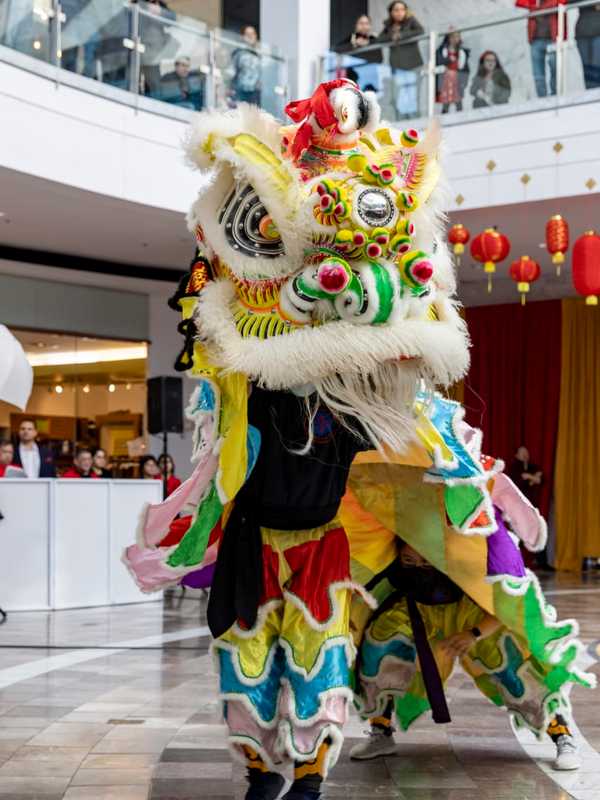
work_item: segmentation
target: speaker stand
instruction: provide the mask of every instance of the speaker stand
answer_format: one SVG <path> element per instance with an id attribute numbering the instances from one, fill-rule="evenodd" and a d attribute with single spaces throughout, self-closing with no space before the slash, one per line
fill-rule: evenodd
<path id="1" fill-rule="evenodd" d="M 168 486 L 168 478 L 166 466 L 166 457 L 168 454 L 168 435 L 167 431 L 163 431 L 163 450 L 162 450 L 164 470 L 163 475 L 163 500 L 167 498 Z"/>

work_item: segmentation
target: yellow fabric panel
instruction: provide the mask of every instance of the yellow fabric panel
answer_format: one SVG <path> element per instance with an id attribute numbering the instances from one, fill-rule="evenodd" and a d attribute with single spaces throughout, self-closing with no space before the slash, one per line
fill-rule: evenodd
<path id="1" fill-rule="evenodd" d="M 446 530 L 446 560 L 450 577 L 464 589 L 478 606 L 495 616 L 493 585 L 484 580 L 487 574 L 487 538 L 479 535 L 466 536 L 455 531 L 447 525 Z"/>
<path id="2" fill-rule="evenodd" d="M 219 458 L 219 467 L 217 477 L 217 484 L 222 502 L 233 499 L 245 481 L 247 469 L 247 440 L 248 422 L 247 418 L 248 388 L 247 378 L 238 372 L 219 377 L 219 384 L 221 391 L 221 422 L 220 429 L 224 439 Z"/>
<path id="3" fill-rule="evenodd" d="M 600 396 L 600 312 L 595 307 L 588 307 L 579 299 L 562 300 L 562 352 L 559 423 L 555 474 L 556 544 L 556 567 L 561 570 L 580 570 L 582 557 L 600 557 L 600 506 L 598 502 L 598 488 L 600 484 L 600 426 L 599 422 Z"/>
<path id="4" fill-rule="evenodd" d="M 340 519 L 349 539 L 351 558 L 356 560 L 368 568 L 372 573 L 377 573 L 393 561 L 396 555 L 396 537 L 394 533 L 384 526 L 360 504 L 352 490 L 348 489 L 342 501 L 339 514 Z"/>
<path id="5" fill-rule="evenodd" d="M 184 297 L 179 299 L 179 304 L 181 311 L 182 319 L 186 320 L 192 317 L 197 301 L 197 297 Z"/>

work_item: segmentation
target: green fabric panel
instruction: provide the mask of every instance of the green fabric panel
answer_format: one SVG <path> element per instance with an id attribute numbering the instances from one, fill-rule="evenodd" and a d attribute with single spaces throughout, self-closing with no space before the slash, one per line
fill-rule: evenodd
<path id="1" fill-rule="evenodd" d="M 397 468 L 397 482 L 395 486 L 395 506 L 396 532 L 405 541 L 412 546 L 428 561 L 440 571 L 447 573 L 444 515 L 441 507 L 439 489 L 436 485 L 423 482 L 421 471 L 413 468 Z"/>
<path id="2" fill-rule="evenodd" d="M 573 634 L 573 626 L 567 622 L 559 627 L 551 627 L 546 624 L 543 617 L 543 609 L 541 605 L 534 586 L 530 585 L 525 595 L 525 619 L 528 638 L 532 652 L 537 656 L 541 658 L 543 653 L 545 653 L 548 643 L 569 635 Z"/>
<path id="3" fill-rule="evenodd" d="M 422 714 L 430 708 L 429 701 L 424 697 L 420 697 L 408 692 L 400 698 L 396 698 L 395 704 L 396 714 L 402 730 L 407 730 L 414 721 Z"/>
<path id="4" fill-rule="evenodd" d="M 168 566 L 175 568 L 182 566 L 195 566 L 201 563 L 205 555 L 210 534 L 219 520 L 223 511 L 223 508 L 213 480 L 208 493 L 200 503 L 195 521 L 185 535 L 175 550 L 169 557 L 167 561 Z"/>
<path id="5" fill-rule="evenodd" d="M 498 706 L 503 706 L 504 702 L 503 698 L 496 685 L 487 675 L 481 675 L 474 678 L 474 682 L 482 693 L 493 703 Z"/>
<path id="6" fill-rule="evenodd" d="M 462 528 L 468 520 L 482 503 L 483 497 L 482 491 L 473 485 L 465 484 L 461 484 L 456 486 L 445 486 L 445 497 L 446 511 L 451 522 L 456 528 Z"/>

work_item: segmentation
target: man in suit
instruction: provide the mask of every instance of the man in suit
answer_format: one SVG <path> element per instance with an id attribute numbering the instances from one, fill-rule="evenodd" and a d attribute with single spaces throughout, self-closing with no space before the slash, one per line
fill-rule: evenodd
<path id="1" fill-rule="evenodd" d="M 39 446 L 36 441 L 38 433 L 35 421 L 31 419 L 25 419 L 20 423 L 18 435 L 19 441 L 15 450 L 14 461 L 15 465 L 22 467 L 28 478 L 56 478 L 56 472 L 53 454 L 49 449 Z"/>

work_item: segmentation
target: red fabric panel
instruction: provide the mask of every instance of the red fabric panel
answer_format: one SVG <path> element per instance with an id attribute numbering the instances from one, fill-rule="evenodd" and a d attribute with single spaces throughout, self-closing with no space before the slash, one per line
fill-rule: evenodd
<path id="1" fill-rule="evenodd" d="M 539 464 L 545 476 L 540 499 L 540 511 L 547 516 L 552 488 L 559 413 L 561 344 L 561 301 L 543 301 L 525 305 L 511 304 L 466 309 L 466 318 L 472 341 L 471 368 L 465 383 L 466 420 L 472 425 L 481 428 L 484 435 L 483 450 L 504 460 L 509 468 L 517 448 L 522 444 L 528 447 L 532 462 Z"/>
<path id="2" fill-rule="evenodd" d="M 262 606 L 271 600 L 284 598 L 281 588 L 279 578 L 279 557 L 278 553 L 274 551 L 270 545 L 265 544 L 262 551 L 263 555 L 263 586 L 260 604 Z"/>
<path id="3" fill-rule="evenodd" d="M 306 542 L 286 550 L 285 557 L 293 573 L 288 589 L 301 600 L 318 623 L 323 624 L 332 616 L 332 610 L 328 590 L 333 582 L 350 581 L 350 556 L 348 540 L 343 528 L 328 530 L 320 540 Z"/>

